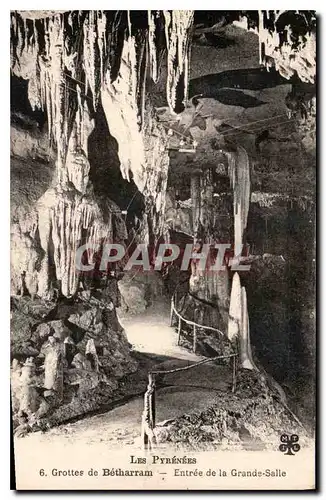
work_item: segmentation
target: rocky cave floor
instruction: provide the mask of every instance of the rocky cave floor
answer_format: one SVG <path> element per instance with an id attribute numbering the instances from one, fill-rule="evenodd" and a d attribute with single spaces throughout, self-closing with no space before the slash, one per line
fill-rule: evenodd
<path id="1" fill-rule="evenodd" d="M 156 428 L 157 446 L 164 449 L 200 450 L 219 449 L 247 449 L 251 450 L 278 449 L 281 433 L 299 433 L 301 446 L 313 443 L 311 433 L 303 429 L 284 406 L 279 395 L 270 389 L 265 378 L 245 370 L 239 371 L 235 393 L 231 393 L 232 379 L 232 366 L 211 362 L 188 371 L 161 376 L 157 381 L 156 404 Z M 26 434 L 16 433 L 16 449 L 45 443 L 67 444 L 77 441 L 81 444 L 106 444 L 112 449 L 124 448 L 141 449 L 141 418 L 144 404 L 143 395 L 146 389 L 148 372 L 152 368 L 167 370 L 191 364 L 204 358 L 200 355 L 192 353 L 189 349 L 177 345 L 175 328 L 169 327 L 169 305 L 165 303 L 149 308 L 138 316 L 121 312 L 118 316 L 132 347 L 131 356 L 138 365 L 137 371 L 120 379 L 118 389 L 108 403 L 93 411 L 91 409 L 81 417 L 71 418 L 65 423 L 55 426 L 46 431 L 42 430 Z"/>

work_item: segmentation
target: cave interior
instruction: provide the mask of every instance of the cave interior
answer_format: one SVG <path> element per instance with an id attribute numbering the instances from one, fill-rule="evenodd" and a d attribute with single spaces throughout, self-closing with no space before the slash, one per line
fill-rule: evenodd
<path id="1" fill-rule="evenodd" d="M 19 428 L 46 420 L 53 425 L 86 414 L 122 397 L 120 382 L 124 377 L 136 380 L 141 362 L 122 323 L 169 308 L 172 296 L 181 315 L 189 320 L 215 328 L 225 334 L 223 340 L 199 327 L 196 353 L 209 357 L 240 349 L 240 367 L 266 374 L 284 391 L 289 405 L 307 426 L 314 427 L 314 389 L 316 381 L 315 300 L 315 255 L 316 103 L 315 70 L 304 49 L 315 34 L 315 16 L 308 10 L 303 23 L 301 11 L 266 11 L 261 21 L 257 11 L 100 11 L 12 11 L 11 18 L 11 226 L 12 377 L 20 391 L 33 370 L 34 385 L 26 382 L 29 396 L 23 400 L 17 396 L 13 406 Z M 248 271 L 235 272 L 228 266 L 213 276 L 190 264 L 180 271 L 180 258 L 155 271 L 154 255 L 160 243 L 176 244 L 183 255 L 187 245 L 223 243 L 243 244 Z M 97 244 L 101 252 L 108 241 L 124 245 L 130 257 L 138 244 L 148 245 L 151 268 L 145 271 L 140 265 L 125 270 L 126 258 L 100 272 L 95 253 L 87 254 L 85 263 L 97 262 L 93 271 L 83 273 L 75 270 L 75 251 L 82 244 Z M 237 311 L 237 286 L 244 294 L 251 339 L 244 339 L 241 327 L 233 338 L 231 310 Z M 192 329 L 186 325 L 180 339 L 184 349 L 192 350 Z M 66 360 L 47 367 L 48 353 L 56 351 Z M 272 47 L 273 33 L 279 35 L 279 47 Z M 291 48 L 291 57 L 280 49 L 284 44 Z"/>

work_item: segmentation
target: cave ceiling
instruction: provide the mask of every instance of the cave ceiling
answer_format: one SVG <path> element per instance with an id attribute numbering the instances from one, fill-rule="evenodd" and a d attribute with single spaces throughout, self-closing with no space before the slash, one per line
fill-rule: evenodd
<path id="1" fill-rule="evenodd" d="M 170 156 L 172 168 L 181 173 L 190 173 L 214 166 L 223 175 L 227 175 L 227 162 L 224 152 L 232 150 L 239 144 L 245 147 L 254 163 L 261 163 L 252 176 L 254 188 L 259 189 L 263 183 L 269 192 L 288 192 L 293 190 L 288 179 L 298 179 L 298 191 L 310 197 L 313 191 L 315 155 L 315 134 L 314 125 L 309 129 L 309 119 L 291 114 L 287 104 L 287 98 L 295 88 L 303 89 L 306 94 L 315 95 L 314 84 L 304 83 L 296 79 L 286 79 L 273 68 L 268 70 L 259 64 L 259 46 L 257 34 L 232 25 L 218 29 L 218 35 L 210 33 L 210 37 L 194 36 L 192 45 L 191 56 L 188 106 L 178 116 L 172 115 L 168 107 L 163 105 L 157 107 L 158 119 L 163 122 L 172 136 L 170 140 L 171 148 Z M 164 97 L 162 91 L 158 94 L 163 104 Z M 297 160 L 303 156 L 305 160 L 304 165 Z M 262 157 L 265 162 L 265 171 L 262 163 Z"/>
<path id="2" fill-rule="evenodd" d="M 253 192 L 259 204 L 269 208 L 273 204 L 283 210 L 282 201 L 297 198 L 314 198 L 315 173 L 315 112 L 312 105 L 315 96 L 313 63 L 305 62 L 306 48 L 313 39 L 307 27 L 305 42 L 300 34 L 291 32 L 293 58 L 285 57 L 287 48 L 275 53 L 276 41 L 286 30 L 284 26 L 275 27 L 282 17 L 279 13 L 259 15 L 251 28 L 252 13 L 244 20 L 238 13 L 179 11 L 71 11 L 38 13 L 11 12 L 11 68 L 13 77 L 19 85 L 12 101 L 21 93 L 21 108 L 12 113 L 25 128 L 12 123 L 12 168 L 18 175 L 14 186 L 18 200 L 13 205 L 15 250 L 19 256 L 13 276 L 13 290 L 21 289 L 21 271 L 31 263 L 25 283 L 30 293 L 48 296 L 56 281 L 49 270 L 49 261 L 53 262 L 62 292 L 66 297 L 74 296 L 78 287 L 73 252 L 65 253 L 65 245 L 76 249 L 81 242 L 105 241 L 115 233 L 120 242 L 137 227 L 138 240 L 153 244 L 165 233 L 165 209 L 168 186 L 173 186 L 175 198 L 182 192 L 183 202 L 197 194 L 197 180 L 206 188 L 210 182 L 211 201 L 209 215 L 219 211 L 224 202 L 217 195 L 230 195 L 236 186 L 234 165 L 242 165 L 247 178 L 238 181 L 246 201 Z M 32 129 L 32 115 L 23 118 L 26 100 L 31 110 L 42 110 L 44 128 Z M 34 203 L 28 194 L 43 163 L 51 163 L 35 190 Z M 28 186 L 18 174 L 28 165 L 38 161 Z M 303 88 L 306 99 L 293 104 Z M 261 20 L 264 24 L 257 35 L 257 23 Z M 190 175 L 207 169 L 206 175 Z M 210 218 L 204 214 L 203 229 Z"/>
<path id="3" fill-rule="evenodd" d="M 303 150 L 303 154 L 311 158 L 310 163 L 314 164 L 315 150 L 315 141 L 314 116 L 300 116 L 301 111 L 294 116 L 290 109 L 288 101 L 291 94 L 301 92 L 315 96 L 315 87 L 311 80 L 311 75 L 306 75 L 298 70 L 295 74 L 291 74 L 291 69 L 284 70 L 281 63 L 272 67 L 267 64 L 261 65 L 261 41 L 257 33 L 256 13 L 252 12 L 247 15 L 247 29 L 237 20 L 242 19 L 238 11 L 195 11 L 194 15 L 190 55 L 186 108 L 183 104 L 176 112 L 171 103 L 171 97 L 178 89 L 167 92 L 166 83 L 169 79 L 168 70 L 169 66 L 163 57 L 170 57 L 163 53 L 156 82 L 149 82 L 148 88 L 158 121 L 162 124 L 169 136 L 169 144 L 171 167 L 181 172 L 201 170 L 213 165 L 219 165 L 222 173 L 225 162 L 225 152 L 233 148 L 239 143 L 245 147 L 253 159 L 260 157 L 272 158 L 275 163 L 284 163 L 284 144 L 294 151 Z M 26 23 L 31 20 L 36 21 L 69 11 L 20 11 L 19 14 Z M 138 28 L 142 27 L 142 19 L 147 18 L 146 11 L 133 11 L 132 21 Z M 144 183 L 140 176 L 138 185 L 142 187 Z M 28 78 L 27 72 L 21 76 Z M 128 167 L 125 175 L 128 180 Z"/>

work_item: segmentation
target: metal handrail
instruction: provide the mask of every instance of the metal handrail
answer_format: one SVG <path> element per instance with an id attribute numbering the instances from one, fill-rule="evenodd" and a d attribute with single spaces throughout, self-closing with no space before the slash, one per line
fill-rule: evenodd
<path id="1" fill-rule="evenodd" d="M 231 354 L 222 356 L 218 356 L 210 358 L 205 359 L 187 366 L 169 370 L 152 370 L 148 373 L 154 374 L 152 375 L 161 374 L 169 374 L 187 370 L 207 363 L 221 359 L 232 358 L 230 357 L 235 357 L 237 356 L 236 352 Z"/>
<path id="2" fill-rule="evenodd" d="M 141 431 L 144 450 L 153 449 L 156 444 L 156 440 L 154 432 L 156 422 L 155 421 L 156 410 L 155 403 L 155 392 L 156 394 L 155 379 L 155 375 L 164 375 L 188 370 L 204 364 L 222 359 L 233 358 L 232 381 L 232 393 L 235 393 L 236 383 L 236 374 L 238 353 L 232 353 L 232 354 L 213 357 L 204 359 L 185 367 L 178 368 L 167 370 L 151 370 L 148 374 L 148 383 L 147 390 L 144 397 L 144 410 L 142 416 L 142 426 Z M 176 309 L 174 301 L 176 293 L 175 291 L 171 299 L 170 325 L 173 326 L 173 319 L 174 313 L 178 318 L 178 345 L 180 344 L 181 328 L 182 321 L 189 325 L 193 325 L 193 351 L 196 352 L 197 334 L 197 328 L 200 328 L 216 332 L 223 336 L 224 336 L 223 332 L 215 328 L 194 322 L 183 317 Z"/>
<path id="3" fill-rule="evenodd" d="M 193 321 L 187 319 L 182 316 L 177 310 L 175 306 L 174 299 L 176 292 L 175 292 L 171 299 L 170 323 L 170 326 L 173 326 L 174 313 L 178 318 L 178 337 L 177 344 L 180 345 L 181 329 L 182 321 L 189 325 L 193 326 L 193 352 L 196 352 L 197 338 L 197 330 L 198 328 L 202 329 L 216 332 L 220 335 L 224 336 L 223 332 L 216 328 L 210 326 L 202 325 Z"/>
<path id="4" fill-rule="evenodd" d="M 169 374 L 187 370 L 220 359 L 233 358 L 232 383 L 232 393 L 235 393 L 236 383 L 236 359 L 238 355 L 236 352 L 231 354 L 222 356 L 217 356 L 212 358 L 208 358 L 184 367 L 168 370 L 151 370 L 148 374 L 148 383 L 147 390 L 144 396 L 144 408 L 142 416 L 142 425 L 141 430 L 143 446 L 144 450 L 153 450 L 156 444 L 156 439 L 154 431 L 156 423 L 155 416 L 156 418 L 156 411 L 155 396 L 156 392 L 155 375 Z"/>
<path id="5" fill-rule="evenodd" d="M 184 367 L 167 370 L 151 370 L 148 374 L 148 383 L 147 390 L 144 396 L 144 410 L 142 416 L 142 425 L 141 429 L 143 446 L 144 450 L 152 450 L 156 445 L 156 437 L 154 432 L 156 423 L 156 405 L 155 401 L 156 391 L 155 375 L 164 375 L 188 370 L 201 365 L 221 359 L 233 358 L 232 381 L 232 393 L 234 393 L 236 388 L 237 360 L 239 353 L 237 352 L 227 355 L 219 356 L 208 358 Z M 186 319 L 176 310 L 174 302 L 176 290 L 171 299 L 171 305 L 170 324 L 173 325 L 173 314 L 176 314 L 179 319 L 178 328 L 178 344 L 179 346 L 181 331 L 181 321 L 193 326 L 194 330 L 193 349 L 195 353 L 197 339 L 196 332 L 196 328 L 202 328 L 208 330 L 215 331 L 222 335 L 225 335 L 221 331 L 215 328 L 199 324 L 195 322 Z M 285 402 L 280 399 L 278 400 L 304 430 L 305 428 L 298 418 L 287 405 Z"/>
<path id="6" fill-rule="evenodd" d="M 173 308 L 173 312 L 183 321 L 187 324 L 195 326 L 199 328 L 217 332 L 218 333 L 223 336 L 224 336 L 224 333 L 220 330 L 216 328 L 209 326 L 200 324 L 193 321 L 189 320 L 185 318 L 176 310 L 173 297 L 172 296 L 171 307 Z"/>

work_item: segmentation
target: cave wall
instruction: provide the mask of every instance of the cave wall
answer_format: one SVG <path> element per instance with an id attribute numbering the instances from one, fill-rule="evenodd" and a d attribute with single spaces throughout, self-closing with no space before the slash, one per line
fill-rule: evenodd
<path id="1" fill-rule="evenodd" d="M 136 371 L 138 364 L 130 354 L 130 346 L 116 315 L 115 308 L 120 306 L 120 294 L 115 277 L 103 276 L 100 284 L 91 274 L 86 275 L 69 272 L 69 266 L 75 266 L 73 249 L 85 240 L 85 231 L 93 231 L 92 237 L 96 243 L 103 237 L 109 240 L 123 241 L 127 237 L 126 226 L 119 207 L 103 193 L 94 193 L 90 185 L 84 194 L 76 189 L 75 184 L 82 190 L 84 177 L 78 175 L 78 166 L 72 173 L 70 189 L 59 190 L 56 177 L 55 152 L 49 145 L 47 134 L 27 115 L 20 114 L 19 123 L 14 115 L 11 130 L 11 351 L 12 366 L 11 377 L 13 421 L 16 432 L 23 434 L 31 430 L 44 430 L 48 427 L 95 410 L 125 395 L 124 378 Z M 75 296 L 67 301 L 64 295 Z M 101 228 L 103 232 L 96 232 L 97 228 Z"/>
<path id="2" fill-rule="evenodd" d="M 200 114 L 216 116 L 216 134 L 225 133 L 225 141 L 229 147 L 239 144 L 245 148 L 250 159 L 251 200 L 245 237 L 253 259 L 251 272 L 241 274 L 241 279 L 247 288 L 251 338 L 257 357 L 276 379 L 290 386 L 291 382 L 302 377 L 310 387 L 314 377 L 315 363 L 313 354 L 316 333 L 314 297 L 315 277 L 315 211 L 316 147 L 314 131 L 315 117 L 315 100 L 306 119 L 298 113 L 295 120 L 288 120 L 286 102 L 292 87 L 291 80 L 271 72 L 264 80 L 259 58 L 259 47 L 255 33 L 248 34 L 234 26 L 229 26 L 207 41 L 202 34 L 194 40 L 191 56 L 190 96 L 202 93 Z M 236 82 L 243 92 L 260 100 L 255 103 L 239 103 L 230 92 L 227 103 L 217 91 L 221 87 L 235 88 Z M 176 167 L 187 176 L 196 168 L 197 154 L 193 159 L 176 161 Z M 218 206 L 216 197 L 215 202 L 216 217 L 222 224 L 224 211 Z M 232 209 L 225 199 L 223 206 L 229 214 L 228 220 L 232 222 Z M 228 123 L 228 128 L 218 127 L 218 118 Z M 175 187 L 179 190 L 178 176 L 175 172 L 174 179 Z M 208 165 L 214 156 L 208 154 L 204 160 Z M 222 187 L 223 197 L 227 198 L 229 189 Z M 313 85 L 305 87 L 306 93 L 313 92 Z M 244 129 L 231 131 L 233 126 Z M 204 129 L 197 118 L 196 125 Z M 220 163 L 216 158 L 215 165 Z"/>
<path id="3" fill-rule="evenodd" d="M 117 280 L 122 277 L 113 271 L 99 279 L 96 273 L 82 274 L 75 267 L 75 252 L 82 244 L 128 243 L 128 237 L 154 245 L 162 232 L 168 162 L 165 131 L 158 122 L 146 87 L 147 79 L 156 80 L 158 59 L 162 49 L 156 34 L 162 33 L 168 56 L 166 92 L 172 112 L 177 103 L 176 88 L 188 62 L 188 37 L 193 15 L 192 11 L 149 11 L 144 13 L 124 11 L 83 11 L 59 12 L 32 20 L 17 11 L 11 13 L 12 126 L 11 134 L 12 200 L 11 280 L 12 308 L 11 336 L 13 409 L 16 432 L 21 433 L 48 427 L 95 410 L 135 391 L 128 381 L 139 365 L 130 353 L 130 347 L 115 310 L 122 305 Z M 128 282 L 120 285 L 128 297 L 132 289 Z"/>
<path id="4" fill-rule="evenodd" d="M 97 111 L 106 117 L 113 154 L 113 163 L 118 164 L 122 179 L 135 186 L 144 199 L 144 204 L 139 233 L 145 243 L 155 244 L 162 231 L 168 163 L 165 132 L 157 121 L 146 86 L 149 79 L 155 84 L 161 52 L 165 47 L 167 54 L 166 95 L 172 114 L 180 96 L 176 92 L 176 87 L 181 84 L 187 89 L 189 46 L 189 35 L 193 17 L 193 11 L 149 11 L 145 14 L 137 11 L 69 11 L 39 18 L 34 23 L 26 13 L 11 12 L 11 69 L 15 77 L 23 81 L 22 85 L 28 93 L 28 99 L 24 98 L 20 104 L 25 111 L 29 104 L 33 110 L 42 110 L 45 115 L 49 137 L 56 153 L 56 181 L 49 192 L 45 193 L 38 206 L 39 216 L 42 220 L 39 233 L 44 256 L 38 281 L 32 289 L 44 297 L 49 291 L 52 278 L 49 273 L 49 248 L 53 243 L 55 267 L 61 293 L 68 297 L 77 292 L 78 277 L 72 261 L 73 255 L 62 247 L 62 237 L 76 248 L 83 243 L 93 244 L 113 237 L 110 233 L 110 210 L 103 216 L 100 203 L 89 182 L 90 169 L 93 181 L 97 158 L 93 150 L 92 167 L 89 161 L 88 142 L 96 123 Z M 76 44 L 76 32 L 80 33 L 80 43 Z M 61 225 L 61 218 L 66 218 L 69 223 Z M 137 194 L 135 189 L 130 198 Z"/>
<path id="5" fill-rule="evenodd" d="M 114 220 L 118 218 L 120 226 L 124 226 L 124 221 L 118 208 L 112 201 L 106 200 L 104 204 L 100 197 L 93 194 L 91 185 L 87 189 L 87 174 L 78 176 L 78 167 L 81 166 L 84 174 L 85 157 L 82 156 L 78 165 L 78 158 L 70 158 L 70 167 L 74 173 L 72 179 L 84 193 L 78 190 L 71 180 L 68 188 L 62 189 L 57 185 L 55 164 L 51 150 L 45 147 L 46 135 L 38 130 L 29 131 L 14 125 L 11 131 L 12 158 L 11 165 L 12 172 L 11 181 L 11 215 L 12 219 L 11 230 L 12 237 L 11 254 L 11 275 L 12 291 L 14 295 L 28 293 L 33 296 L 50 297 L 55 288 L 66 296 L 71 296 L 76 293 L 79 285 L 78 273 L 75 267 L 75 256 L 71 249 L 76 249 L 88 240 L 98 244 L 102 239 L 110 241 L 116 239 L 123 242 L 126 231 L 114 234 Z M 69 243 L 69 249 L 61 248 Z M 39 148 L 40 143 L 45 146 Z"/>
<path id="6" fill-rule="evenodd" d="M 259 64 L 259 47 L 257 35 L 229 26 L 220 38 L 196 37 L 191 54 L 191 70 L 189 74 L 189 46 L 188 33 L 192 23 L 192 11 L 164 12 L 166 57 L 162 56 L 162 49 L 153 40 L 154 29 L 158 29 L 163 15 L 151 11 L 144 36 L 142 23 L 124 13 L 116 26 L 104 12 L 87 11 L 54 16 L 51 20 L 33 23 L 12 17 L 13 53 L 12 69 L 24 90 L 12 110 L 13 118 L 11 140 L 12 166 L 12 293 L 16 296 L 28 295 L 48 300 L 57 297 L 77 297 L 81 281 L 74 265 L 74 249 L 86 242 L 125 241 L 137 225 L 137 241 L 153 244 L 169 229 L 199 237 L 195 210 L 189 215 L 189 208 L 176 203 L 177 192 L 184 192 L 184 179 L 178 183 L 178 175 L 186 176 L 196 168 L 201 172 L 200 185 L 204 208 L 199 214 L 204 229 L 202 237 L 223 239 L 232 231 L 233 207 L 223 185 L 228 173 L 219 171 L 219 185 L 213 198 L 213 183 L 209 176 L 216 163 L 222 170 L 220 143 L 214 143 L 215 137 L 223 134 L 223 122 L 230 128 L 265 120 L 267 115 L 287 114 L 286 97 L 292 88 L 289 79 L 279 77 L 277 72 L 264 72 Z M 277 377 L 285 378 L 287 366 L 291 368 L 291 378 L 299 369 L 307 351 L 311 372 L 314 330 L 312 322 L 313 304 L 305 300 L 304 289 L 313 290 L 314 276 L 310 272 L 313 256 L 313 216 L 306 217 L 306 205 L 312 206 L 314 155 L 313 116 L 301 121 L 300 126 L 271 126 L 272 134 L 260 138 L 261 125 L 242 134 L 237 132 L 221 144 L 223 148 L 242 147 L 249 154 L 252 194 L 246 238 L 262 267 L 254 267 L 247 284 L 250 321 L 256 353 Z M 165 105 L 172 117 L 182 108 L 190 74 L 189 97 L 204 91 L 207 95 L 201 101 L 203 115 L 211 113 L 214 119 L 196 123 L 191 132 L 192 139 L 199 143 L 194 161 L 187 157 L 171 159 L 167 153 L 169 138 L 153 105 Z M 206 286 L 204 298 L 214 300 L 223 287 L 223 313 L 228 309 L 230 275 Z M 183 167 L 174 174 L 173 188 L 166 201 L 169 162 Z M 177 118 L 183 131 L 196 107 L 194 103 Z M 70 36 L 73 28 L 82 31 L 82 52 L 78 52 Z M 304 247 L 296 245 L 298 226 L 308 243 Z M 275 266 L 265 270 L 265 254 L 270 254 Z M 210 317 L 209 322 L 218 322 L 224 330 L 228 319 Z M 85 355 L 86 344 L 73 341 L 80 354 Z M 271 193 L 278 213 L 270 213 L 269 200 Z M 38 356 L 39 339 L 31 341 L 34 355 Z M 108 25 L 116 34 L 109 40 L 105 38 Z M 103 328 L 98 346 L 101 352 L 106 332 Z M 122 217 L 121 210 L 128 209 L 127 218 Z M 289 359 L 289 346 L 293 348 L 293 358 Z M 115 352 L 126 349 L 125 341 Z M 299 198 L 300 203 L 293 211 L 293 205 Z M 25 353 L 26 369 L 31 370 Z M 245 92 L 239 92 L 239 85 L 244 86 Z M 257 198 L 263 202 L 252 206 Z M 228 223 L 221 217 L 229 215 Z"/>

